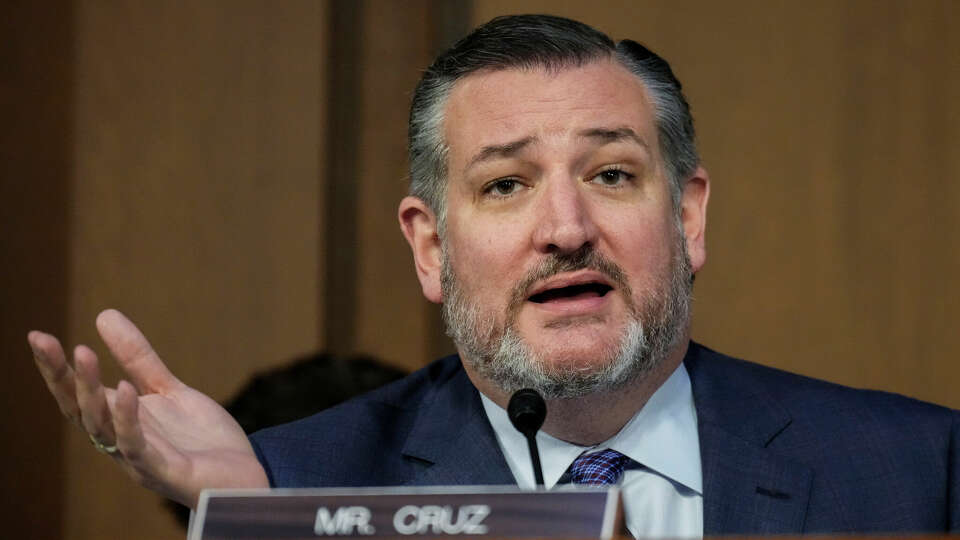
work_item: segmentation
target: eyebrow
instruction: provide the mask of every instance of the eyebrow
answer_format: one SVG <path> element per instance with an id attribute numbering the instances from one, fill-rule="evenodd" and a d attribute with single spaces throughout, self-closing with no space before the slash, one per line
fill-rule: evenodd
<path id="1" fill-rule="evenodd" d="M 537 139 L 531 136 L 498 145 L 489 145 L 484 147 L 472 158 L 464 169 L 467 170 L 477 163 L 497 158 L 509 158 Z"/>
<path id="2" fill-rule="evenodd" d="M 579 136 L 590 139 L 596 139 L 602 144 L 607 144 L 620 142 L 631 141 L 644 148 L 649 149 L 647 142 L 642 138 L 632 129 L 628 127 L 621 127 L 612 129 L 600 128 L 596 128 L 584 130 L 578 133 Z"/>
<path id="3" fill-rule="evenodd" d="M 629 141 L 641 146 L 645 149 L 649 149 L 648 144 L 632 129 L 628 127 L 618 128 L 593 128 L 580 131 L 577 136 L 584 138 L 597 140 L 601 145 Z M 469 161 L 464 170 L 468 170 L 478 163 L 495 159 L 512 157 L 527 146 L 537 141 L 536 137 L 531 136 L 502 144 L 485 146 Z"/>

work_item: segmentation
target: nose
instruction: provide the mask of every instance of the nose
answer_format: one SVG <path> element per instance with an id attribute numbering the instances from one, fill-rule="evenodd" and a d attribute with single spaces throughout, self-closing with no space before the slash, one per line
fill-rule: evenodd
<path id="1" fill-rule="evenodd" d="M 543 253 L 571 253 L 596 242 L 598 230 L 586 198 L 578 180 L 573 178 L 546 179 L 538 201 L 537 223 L 533 235 L 533 241 L 537 250 Z"/>

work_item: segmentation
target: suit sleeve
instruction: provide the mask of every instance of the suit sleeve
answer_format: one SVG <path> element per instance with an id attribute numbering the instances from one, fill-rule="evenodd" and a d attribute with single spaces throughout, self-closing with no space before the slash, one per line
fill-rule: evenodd
<path id="1" fill-rule="evenodd" d="M 960 532 L 960 411 L 953 411 L 952 419 L 951 434 L 948 462 L 948 494 L 947 499 L 949 507 L 948 512 L 949 519 L 948 530 L 952 533 L 956 533 Z"/>
<path id="2" fill-rule="evenodd" d="M 269 482 L 269 486 L 273 488 L 277 487 L 270 464 L 257 441 L 254 437 L 248 437 L 250 443 L 254 451 L 257 458 L 263 467 Z"/>

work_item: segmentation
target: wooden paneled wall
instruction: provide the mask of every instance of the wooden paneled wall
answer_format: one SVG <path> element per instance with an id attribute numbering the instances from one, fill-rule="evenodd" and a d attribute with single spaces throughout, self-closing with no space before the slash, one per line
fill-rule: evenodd
<path id="1" fill-rule="evenodd" d="M 17 7 L 3 34 L 17 38 L 9 56 L 18 62 L 0 67 L 10 79 L 15 131 L 5 121 L 3 149 L 19 160 L 4 175 L 4 201 L 18 206 L 16 228 L 4 228 L 4 260 L 9 263 L 12 303 L 4 302 L 4 352 L 20 376 L 8 407 L 20 427 L 3 444 L 32 450 L 23 466 L 9 466 L 4 491 L 27 511 L 4 523 L 6 532 L 28 526 L 32 537 L 82 539 L 107 538 L 175 538 L 184 536 L 157 496 L 134 486 L 72 426 L 64 425 L 30 364 L 23 336 L 34 326 L 56 332 L 67 346 L 85 342 L 103 354 L 105 379 L 115 381 L 119 375 L 96 336 L 92 323 L 99 310 L 115 306 L 132 316 L 177 375 L 220 400 L 230 395 L 256 371 L 321 347 L 324 236 L 320 233 L 325 199 L 320 180 L 325 157 L 327 3 L 306 0 L 277 3 L 245 0 L 225 2 L 62 2 L 59 9 Z M 46 426 L 58 433 L 51 441 Z"/>
<path id="2" fill-rule="evenodd" d="M 67 200 L 71 183 L 72 105 L 71 99 L 73 31 L 71 1 L 36 3 L 23 1 L 0 3 L 0 202 L 0 351 L 4 372 L 0 386 L 0 460 L 4 464 L 0 477 L 3 500 L 0 510 L 4 536 L 15 538 L 59 538 L 63 525 L 63 499 L 62 482 L 65 468 L 62 459 L 63 423 L 59 421 L 59 412 L 35 369 L 25 339 L 31 325 L 40 325 L 62 334 L 67 326 L 67 290 L 65 261 L 68 257 Z"/>
<path id="3" fill-rule="evenodd" d="M 111 305 L 127 312 L 142 328 L 180 378 L 222 400 L 237 389 L 253 371 L 318 347 L 320 276 L 322 261 L 320 167 L 323 162 L 325 5 L 307 0 L 298 2 L 78 3 L 76 13 L 74 187 L 70 207 L 69 342 L 98 343 L 91 323 L 98 311 Z M 89 442 L 71 429 L 67 446 L 66 510 L 67 538 L 167 538 L 179 533 L 155 498 L 123 479 L 110 461 L 89 451 Z M 108 369 L 108 379 L 120 375 Z"/>
<path id="4" fill-rule="evenodd" d="M 91 323 L 98 311 L 111 305 L 125 311 L 140 324 L 174 372 L 187 382 L 223 400 L 254 371 L 318 346 L 318 302 L 321 259 L 319 169 L 323 160 L 324 5 L 309 1 L 274 3 L 244 2 L 78 3 L 76 15 L 74 189 L 70 207 L 69 342 L 98 343 Z M 109 461 L 89 451 L 89 442 L 71 429 L 67 447 L 67 538 L 144 537 L 142 529 L 160 538 L 177 532 L 153 496 L 125 481 Z"/>
<path id="5" fill-rule="evenodd" d="M 442 20 L 455 4 L 444 0 L 406 2 L 401 9 L 395 2 L 364 2 L 362 57 L 363 73 L 360 83 L 363 103 L 359 115 L 360 135 L 357 190 L 359 203 L 356 218 L 359 241 L 357 245 L 356 338 L 353 348 L 412 370 L 420 367 L 436 355 L 452 352 L 452 345 L 444 349 L 446 339 L 442 334 L 438 307 L 424 300 L 415 273 L 409 249 L 399 230 L 397 218 L 397 204 L 408 191 L 408 179 L 405 141 L 410 98 L 421 73 L 445 44 L 443 28 L 458 23 Z M 465 16 L 462 25 L 467 27 Z"/>
<path id="6" fill-rule="evenodd" d="M 506 12 L 548 12 L 580 18 L 619 38 L 638 38 L 670 60 L 688 92 L 697 122 L 702 154 L 713 179 L 707 266 L 697 280 L 694 336 L 721 351 L 847 384 L 888 389 L 958 407 L 955 326 L 960 319 L 960 291 L 952 279 L 960 258 L 954 245 L 960 228 L 960 45 L 952 30 L 960 21 L 957 3 L 944 1 L 723 2 L 501 0 L 392 2 L 387 0 L 139 2 L 64 2 L 46 8 L 11 2 L 1 20 L 0 89 L 6 121 L 0 128 L 4 200 L 2 346 L 14 377 L 3 401 L 13 420 L 4 424 L 5 457 L 23 466 L 6 470 L 2 488 L 34 486 L 6 523 L 27 524 L 49 538 L 175 538 L 182 535 L 154 497 L 130 485 L 82 436 L 60 422 L 30 362 L 23 336 L 33 326 L 57 331 L 69 343 L 98 343 L 91 324 L 98 310 L 114 305 L 132 315 L 181 378 L 222 400 L 254 372 L 317 347 L 370 354 L 411 369 L 448 350 L 434 307 L 422 300 L 405 244 L 396 226 L 395 205 L 406 190 L 405 136 L 407 108 L 414 83 L 439 47 L 467 27 Z"/>
<path id="7" fill-rule="evenodd" d="M 409 104 L 414 86 L 435 55 L 469 30 L 469 3 L 445 0 L 418 0 L 399 3 L 391 0 L 354 1 L 333 2 L 334 9 L 355 26 L 335 30 L 346 40 L 358 36 L 356 49 L 347 53 L 356 66 L 344 73 L 340 84 L 350 83 L 350 94 L 337 106 L 345 106 L 349 124 L 333 131 L 353 145 L 334 157 L 350 156 L 336 167 L 338 174 L 328 175 L 331 191 L 351 206 L 348 212 L 336 205 L 330 205 L 330 221 L 325 230 L 337 233 L 328 237 L 328 246 L 338 245 L 328 252 L 331 267 L 328 300 L 327 343 L 334 352 L 361 352 L 413 371 L 432 358 L 453 352 L 453 346 L 443 334 L 438 307 L 423 300 L 412 263 L 412 257 L 397 224 L 397 204 L 407 192 L 408 182 L 405 139 Z"/>

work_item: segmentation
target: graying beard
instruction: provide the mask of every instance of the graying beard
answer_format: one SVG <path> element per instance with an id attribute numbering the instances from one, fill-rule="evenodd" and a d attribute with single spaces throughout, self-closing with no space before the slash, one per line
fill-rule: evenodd
<path id="1" fill-rule="evenodd" d="M 618 390 L 645 376 L 657 367 L 683 336 L 689 319 L 691 291 L 691 270 L 683 234 L 677 230 L 676 248 L 665 289 L 657 290 L 641 309 L 630 309 L 631 320 L 620 339 L 615 355 L 608 355 L 609 361 L 601 363 L 598 370 L 587 371 L 562 367 L 548 370 L 549 363 L 538 357 L 516 332 L 512 322 L 499 328 L 492 315 L 482 315 L 466 298 L 455 276 L 447 251 L 444 246 L 441 282 L 444 299 L 442 310 L 447 332 L 461 351 L 461 355 L 479 375 L 491 381 L 508 394 L 523 388 L 534 388 L 548 399 L 576 398 L 595 393 Z M 508 321 L 515 320 L 508 313 Z"/>

